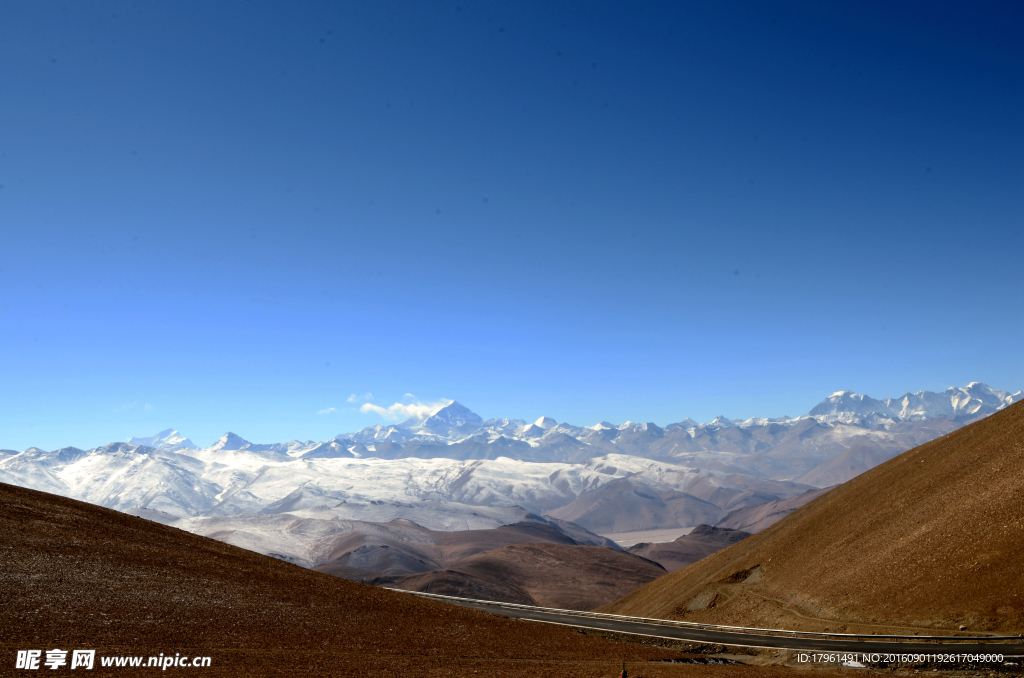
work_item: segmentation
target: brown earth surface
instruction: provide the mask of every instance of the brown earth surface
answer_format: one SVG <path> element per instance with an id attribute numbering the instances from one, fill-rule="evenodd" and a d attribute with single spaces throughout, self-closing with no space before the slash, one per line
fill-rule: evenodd
<path id="1" fill-rule="evenodd" d="M 407 521 L 393 521 L 380 527 L 401 526 L 401 530 L 365 532 L 357 531 L 339 538 L 334 544 L 326 562 L 313 568 L 318 571 L 364 582 L 382 575 L 407 575 L 442 569 L 475 554 L 513 544 L 541 542 L 564 544 L 577 544 L 570 536 L 550 525 L 529 521 L 487 529 L 455 531 L 434 531 Z"/>
<path id="2" fill-rule="evenodd" d="M 1024 454 L 1024 403 L 1018 403 L 975 423 L 909 451 L 845 483 L 768 528 L 719 553 L 648 584 L 603 609 L 608 612 L 749 626 L 867 632 L 900 631 L 955 631 L 962 623 L 970 630 L 1017 634 L 1024 630 Z"/>
<path id="3" fill-rule="evenodd" d="M 704 525 L 699 525 L 688 534 L 669 542 L 653 543 L 639 543 L 629 548 L 629 552 L 655 562 L 671 572 L 698 561 L 748 537 L 750 533 L 740 530 Z"/>
<path id="4" fill-rule="evenodd" d="M 229 676 L 615 676 L 625 659 L 632 675 L 748 677 L 784 675 L 791 672 L 781 667 L 665 665 L 651 661 L 680 657 L 679 652 L 588 636 L 567 628 L 506 619 L 332 577 L 209 539 L 101 507 L 0 483 L 0 676 L 29 675 L 14 668 L 17 649 L 97 649 L 96 668 L 85 675 L 108 676 L 154 675 L 156 669 L 100 668 L 100 656 L 154 656 L 159 653 L 212 656 L 209 669 L 172 669 L 176 675 Z"/>
<path id="5" fill-rule="evenodd" d="M 381 577 L 370 581 L 375 585 L 448 595 L 565 609 L 589 610 L 611 602 L 631 591 L 665 574 L 666 570 L 656 563 L 628 552 L 603 547 L 546 543 L 512 545 L 471 556 L 444 570 L 399 577 Z"/>

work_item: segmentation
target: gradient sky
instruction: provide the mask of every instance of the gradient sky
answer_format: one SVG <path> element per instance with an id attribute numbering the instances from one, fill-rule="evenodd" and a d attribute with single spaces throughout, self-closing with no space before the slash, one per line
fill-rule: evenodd
<path id="1" fill-rule="evenodd" d="M 372 392 L 376 405 L 456 399 L 485 417 L 553 418 L 578 424 L 803 414 L 836 389 L 884 397 L 981 381 L 1012 392 L 1024 387 L 1024 235 L 1024 5 L 1016 3 L 452 2 L 3 2 L 0 15 L 0 448 L 91 446 L 173 427 L 205 446 L 228 429 L 256 442 L 324 438 L 384 421 L 348 399 Z"/>

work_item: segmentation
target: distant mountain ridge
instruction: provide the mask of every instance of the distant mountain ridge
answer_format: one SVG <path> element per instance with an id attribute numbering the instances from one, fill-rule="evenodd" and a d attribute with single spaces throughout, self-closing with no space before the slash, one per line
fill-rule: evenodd
<path id="1" fill-rule="evenodd" d="M 534 422 L 509 418 L 485 420 L 455 400 L 440 406 L 424 417 L 411 417 L 398 424 L 373 426 L 335 436 L 334 441 L 345 445 L 345 449 L 357 448 L 350 456 L 367 456 L 361 448 L 372 453 L 377 443 L 455 444 L 465 442 L 495 443 L 498 438 L 525 443 L 533 447 L 545 446 L 545 437 L 567 436 L 591 445 L 595 434 L 608 441 L 633 437 L 662 438 L 667 431 L 680 430 L 693 434 L 696 430 L 767 427 L 773 424 L 792 426 L 810 420 L 825 424 L 840 423 L 866 428 L 890 427 L 901 422 L 913 422 L 942 418 L 960 423 L 996 412 L 1024 398 L 1024 391 L 1012 393 L 995 389 L 979 382 L 971 382 L 965 387 L 951 387 L 942 392 L 919 391 L 896 398 L 876 399 L 847 390 L 835 392 L 801 417 L 753 418 L 733 421 L 721 415 L 706 423 L 699 423 L 689 418 L 660 427 L 653 423 L 635 423 L 630 421 L 617 425 L 603 421 L 593 426 L 583 427 L 559 422 L 544 415 Z M 315 443 L 294 441 L 265 445 L 252 443 L 229 431 L 210 448 L 286 452 Z M 178 449 L 200 449 L 175 429 L 167 429 L 153 436 L 129 438 L 129 444 L 172 451 Z"/>
<path id="2" fill-rule="evenodd" d="M 838 484 L 901 453 L 1020 400 L 1022 393 L 1009 394 L 975 382 L 962 389 L 908 394 L 898 399 L 876 400 L 841 390 L 802 417 L 732 421 L 720 416 L 706 425 L 687 419 L 662 428 L 652 423 L 598 424 L 584 428 L 542 417 L 535 421 L 482 418 L 455 401 L 398 425 L 370 427 L 329 440 L 257 444 L 229 431 L 209 447 L 198 449 L 176 430 L 87 450 L 71 447 L 54 450 L 0 451 L 0 481 L 79 499 L 115 509 L 195 522 L 185 529 L 205 530 L 216 520 L 218 538 L 266 553 L 282 554 L 296 562 L 317 562 L 314 546 L 336 520 L 381 522 L 408 518 L 432 530 L 486 529 L 524 520 L 528 514 L 547 515 L 599 533 L 714 524 L 736 509 L 795 498 L 808 490 Z M 291 530 L 297 520 L 306 527 Z"/>
<path id="3" fill-rule="evenodd" d="M 532 424 L 520 419 L 498 419 L 484 420 L 456 401 L 436 408 L 434 413 L 424 419 L 409 419 L 399 424 L 386 427 L 379 425 L 336 436 L 335 440 L 351 440 L 365 445 L 384 440 L 395 442 L 457 442 L 474 433 L 489 432 L 491 439 L 498 436 L 526 441 L 553 431 L 576 437 L 607 431 L 650 431 L 657 437 L 670 428 L 690 429 L 714 427 L 718 428 L 766 426 L 772 424 L 792 425 L 810 419 L 823 423 L 839 422 L 868 427 L 943 417 L 956 421 L 964 421 L 993 413 L 1023 398 L 1024 393 L 1000 391 L 980 382 L 972 382 L 965 387 L 952 387 L 942 392 L 919 391 L 896 398 L 876 399 L 847 390 L 834 393 L 801 417 L 757 418 L 733 421 L 721 415 L 705 425 L 688 418 L 662 428 L 652 423 L 636 423 L 628 421 L 620 426 L 603 422 L 587 428 L 559 422 L 544 415 Z"/>
<path id="4" fill-rule="evenodd" d="M 720 416 L 706 424 L 687 419 L 661 427 L 653 423 L 599 424 L 583 427 L 557 421 L 545 415 L 534 422 L 509 418 L 482 420 L 455 400 L 424 418 L 389 426 L 377 425 L 334 437 L 355 457 L 493 459 L 503 456 L 526 461 L 557 461 L 573 463 L 610 453 L 627 454 L 703 468 L 756 474 L 779 480 L 794 480 L 818 486 L 837 484 L 909 448 L 948 433 L 968 422 L 1000 410 L 1022 399 L 1022 392 L 1008 393 L 974 381 L 966 386 L 940 392 L 920 391 L 881 400 L 847 391 L 837 391 L 800 417 L 752 418 L 740 421 Z"/>
<path id="5" fill-rule="evenodd" d="M 826 420 L 842 420 L 862 417 L 874 424 L 889 421 L 913 421 L 941 417 L 947 417 L 956 421 L 964 421 L 980 416 L 994 413 L 1021 399 L 1021 391 L 1013 394 L 997 390 L 979 382 L 973 382 L 961 388 L 952 387 L 940 393 L 925 391 L 908 393 L 901 397 L 877 400 L 848 391 L 838 391 L 810 411 L 809 416 Z"/>

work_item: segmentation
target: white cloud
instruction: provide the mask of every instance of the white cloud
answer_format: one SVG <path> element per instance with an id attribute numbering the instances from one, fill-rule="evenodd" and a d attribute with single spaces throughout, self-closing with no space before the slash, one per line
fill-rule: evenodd
<path id="1" fill-rule="evenodd" d="M 153 405 L 146 403 L 143 408 L 147 411 L 152 411 L 155 409 Z"/>
<path id="2" fill-rule="evenodd" d="M 370 391 L 362 395 L 352 394 L 348 397 L 347 401 L 350 403 L 367 402 L 373 400 L 373 395 Z"/>
<path id="3" fill-rule="evenodd" d="M 324 415 L 332 413 L 337 411 L 336 408 L 332 407 L 328 407 L 328 408 L 321 410 L 318 411 L 317 414 L 322 415 Z"/>
<path id="4" fill-rule="evenodd" d="M 417 402 L 409 404 L 396 403 L 387 408 L 370 403 L 364 403 L 359 410 L 364 413 L 373 413 L 377 414 L 386 420 L 392 421 L 409 418 L 425 418 L 454 401 L 445 399 L 432 403 L 423 403 Z"/>

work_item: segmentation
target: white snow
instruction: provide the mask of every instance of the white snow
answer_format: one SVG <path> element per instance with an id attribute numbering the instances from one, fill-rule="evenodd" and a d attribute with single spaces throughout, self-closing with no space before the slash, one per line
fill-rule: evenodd
<path id="1" fill-rule="evenodd" d="M 438 530 L 496 526 L 561 507 L 585 492 L 627 477 L 657 489 L 686 493 L 722 507 L 766 493 L 782 496 L 796 495 L 807 487 L 772 479 L 795 478 L 861 442 L 895 453 L 920 443 L 901 437 L 896 422 L 940 418 L 935 430 L 1003 409 L 1023 397 L 976 383 L 938 393 L 923 391 L 897 398 L 881 400 L 839 390 L 802 417 L 733 421 L 721 416 L 706 425 L 687 420 L 662 429 L 650 423 L 599 424 L 583 428 L 542 417 L 532 424 L 516 419 L 482 419 L 454 401 L 416 422 L 416 426 L 375 426 L 327 441 L 254 444 L 231 432 L 206 449 L 195 449 L 173 428 L 143 439 L 153 445 L 114 443 L 90 450 L 66 448 L 49 452 L 35 448 L 0 452 L 0 482 L 28 487 L 124 511 L 143 512 L 197 531 L 223 526 L 224 539 L 240 545 L 276 543 L 270 533 L 296 521 L 387 521 L 404 518 Z M 750 451 L 728 441 L 759 434 L 756 427 L 793 426 L 807 423 L 795 448 Z M 417 458 L 440 452 L 488 458 Z M 276 548 L 297 548 L 286 534 Z M 232 516 L 238 517 L 239 526 L 227 528 Z M 408 458 L 377 458 L 407 453 Z M 333 534 L 331 525 L 315 527 Z M 769 470 L 755 464 L 774 463 Z M 303 537 L 308 547 L 315 539 Z"/>
<path id="2" fill-rule="evenodd" d="M 129 439 L 128 443 L 132 445 L 145 446 L 168 450 L 184 449 L 197 449 L 197 446 L 190 440 L 180 434 L 177 430 L 171 429 L 167 429 L 152 436 L 139 438 L 133 437 Z"/>

